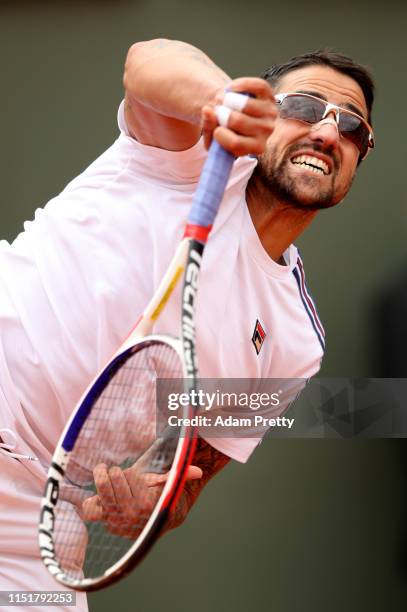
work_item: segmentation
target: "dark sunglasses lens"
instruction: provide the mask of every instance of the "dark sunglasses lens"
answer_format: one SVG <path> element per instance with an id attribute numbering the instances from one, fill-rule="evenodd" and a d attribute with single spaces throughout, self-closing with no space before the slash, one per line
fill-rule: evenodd
<path id="1" fill-rule="evenodd" d="M 295 119 L 307 122 L 312 124 L 320 121 L 323 115 L 326 106 L 321 102 L 300 95 L 296 96 L 287 96 L 281 104 L 280 113 L 281 118 L 285 119 Z"/>
<path id="2" fill-rule="evenodd" d="M 369 131 L 366 125 L 359 119 L 355 116 L 342 112 L 340 114 L 339 129 L 342 135 L 354 143 L 358 148 L 362 156 L 365 155 L 368 148 L 369 138 Z"/>

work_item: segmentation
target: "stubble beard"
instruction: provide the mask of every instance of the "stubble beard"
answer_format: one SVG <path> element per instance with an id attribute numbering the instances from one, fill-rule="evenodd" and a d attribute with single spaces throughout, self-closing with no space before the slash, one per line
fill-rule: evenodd
<path id="1" fill-rule="evenodd" d="M 258 158 L 259 162 L 253 173 L 252 180 L 261 182 L 262 186 L 269 192 L 273 200 L 287 206 L 305 211 L 312 211 L 326 209 L 336 205 L 340 200 L 335 195 L 335 182 L 336 172 L 335 163 L 331 174 L 329 183 L 323 187 L 319 177 L 306 174 L 294 176 L 290 171 L 291 159 L 296 151 L 288 152 L 280 162 L 274 161 L 277 157 L 272 149 Z"/>

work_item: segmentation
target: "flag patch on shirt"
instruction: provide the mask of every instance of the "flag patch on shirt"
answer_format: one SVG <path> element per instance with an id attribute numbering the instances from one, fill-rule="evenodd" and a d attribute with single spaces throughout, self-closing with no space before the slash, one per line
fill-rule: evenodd
<path id="1" fill-rule="evenodd" d="M 259 354 L 265 339 L 266 335 L 266 334 L 261 324 L 257 318 L 252 338 L 252 342 L 255 348 L 257 355 Z"/>

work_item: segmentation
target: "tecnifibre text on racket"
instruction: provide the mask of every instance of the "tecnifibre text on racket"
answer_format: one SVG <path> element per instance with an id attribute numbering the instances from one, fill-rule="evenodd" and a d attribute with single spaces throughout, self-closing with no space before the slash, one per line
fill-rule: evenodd
<path id="1" fill-rule="evenodd" d="M 44 564 L 57 581 L 70 588 L 89 592 L 109 585 L 130 571 L 144 556 L 159 536 L 182 491 L 185 476 L 192 459 L 196 440 L 193 430 L 183 428 L 178 435 L 163 436 L 152 442 L 151 423 L 155 415 L 157 379 L 187 379 L 188 390 L 195 389 L 197 374 L 195 347 L 195 308 L 198 276 L 205 243 L 218 210 L 233 163 L 234 157 L 213 140 L 196 191 L 183 238 L 158 289 L 129 336 L 88 388 L 77 405 L 58 443 L 48 473 L 39 522 L 39 545 Z M 182 341 L 166 335 L 148 335 L 183 272 L 185 277 L 182 292 Z M 106 492 L 113 502 L 102 507 L 94 479 L 100 487 L 109 487 Z M 114 466 L 118 467 L 113 486 L 106 481 L 104 474 Z M 157 481 L 161 476 L 162 492 L 157 496 Z M 106 525 L 105 512 L 109 512 L 109 530 Z M 182 416 L 192 416 L 188 406 Z"/>

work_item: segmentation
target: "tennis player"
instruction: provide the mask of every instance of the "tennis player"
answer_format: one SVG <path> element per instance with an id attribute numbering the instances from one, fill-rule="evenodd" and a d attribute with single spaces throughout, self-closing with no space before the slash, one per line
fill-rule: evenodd
<path id="1" fill-rule="evenodd" d="M 205 255 L 197 320 L 200 375 L 207 378 L 273 378 L 308 379 L 318 371 L 324 350 L 324 332 L 305 282 L 303 264 L 293 243 L 320 211 L 344 200 L 359 165 L 373 145 L 371 122 L 374 83 L 366 69 L 340 54 L 320 52 L 304 55 L 269 70 L 263 78 L 231 79 L 201 51 L 183 42 L 160 40 L 135 44 L 128 53 L 124 74 L 125 98 L 118 111 L 120 135 L 116 142 L 30 221 L 11 246 L 2 241 L 0 253 L 1 298 L 0 403 L 2 450 L 0 457 L 0 582 L 2 590 L 54 590 L 58 588 L 39 560 L 36 531 L 40 499 L 51 454 L 70 413 L 87 384 L 123 340 L 159 282 L 180 238 L 209 142 L 214 137 L 237 158 Z M 245 463 L 260 440 L 256 438 L 237 439 L 226 437 L 200 441 L 197 456 L 172 526 L 181 523 L 205 483 L 232 458 Z M 178 334 L 179 306 L 174 299 L 161 316 L 156 331 Z M 107 471 L 98 474 L 99 504 L 102 510 L 111 474 Z M 77 610 L 86 610 L 85 596 L 77 594 Z M 92 507 L 88 519 L 109 521 L 105 513 L 97 516 Z"/>

